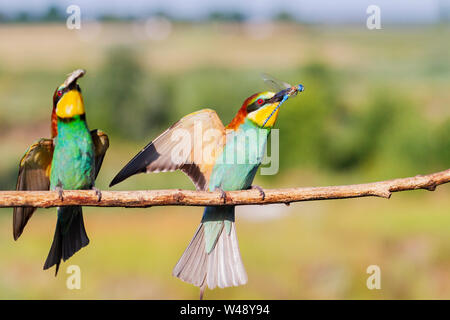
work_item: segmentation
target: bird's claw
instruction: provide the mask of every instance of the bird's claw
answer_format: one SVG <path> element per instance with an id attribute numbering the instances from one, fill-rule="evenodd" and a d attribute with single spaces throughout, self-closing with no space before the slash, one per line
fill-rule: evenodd
<path id="1" fill-rule="evenodd" d="M 221 199 L 223 200 L 223 203 L 226 203 L 227 198 L 226 193 L 222 188 L 218 187 L 215 190 L 219 191 L 221 193 L 220 198 Z"/>
<path id="2" fill-rule="evenodd" d="M 97 201 L 100 202 L 102 198 L 102 194 L 101 190 L 95 187 L 91 188 L 94 190 L 96 195 L 97 195 Z"/>
<path id="3" fill-rule="evenodd" d="M 59 192 L 58 193 L 58 196 L 61 201 L 64 201 L 63 190 L 64 189 L 60 186 L 56 186 L 55 191 Z"/>
<path id="4" fill-rule="evenodd" d="M 265 200 L 265 196 L 266 196 L 264 191 L 263 188 L 257 185 L 253 185 L 252 184 L 251 189 L 255 189 L 258 190 L 262 198 L 262 200 Z"/>

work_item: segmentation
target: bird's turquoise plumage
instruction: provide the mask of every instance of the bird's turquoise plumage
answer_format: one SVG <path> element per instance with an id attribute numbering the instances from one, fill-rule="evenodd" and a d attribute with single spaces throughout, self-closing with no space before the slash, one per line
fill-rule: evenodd
<path id="1" fill-rule="evenodd" d="M 58 134 L 55 140 L 55 146 L 51 168 L 50 183 L 50 190 L 55 190 L 59 188 L 64 190 L 90 189 L 94 186 L 95 176 L 95 158 L 94 147 L 90 132 L 83 115 L 77 115 L 72 118 L 66 119 L 58 119 Z M 58 272 L 59 264 L 61 259 L 66 260 L 77 251 L 89 243 L 84 226 L 81 206 L 67 206 L 63 207 L 58 207 L 57 212 L 58 216 L 54 239 L 50 252 L 44 267 L 45 270 L 56 263 L 56 273 Z"/>
<path id="2" fill-rule="evenodd" d="M 264 155 L 265 146 L 267 142 L 267 138 L 270 132 L 269 128 L 262 129 L 247 118 L 237 130 L 230 133 L 227 138 L 227 142 L 213 169 L 210 180 L 209 186 L 209 190 L 213 191 L 219 188 L 225 191 L 240 190 L 247 189 L 251 186 L 256 173 Z M 205 248 L 208 254 L 213 249 L 223 225 L 228 235 L 231 231 L 231 224 L 235 219 L 235 206 L 211 206 L 205 208 L 202 220 L 205 232 Z"/>
<path id="3" fill-rule="evenodd" d="M 87 127 L 86 122 L 81 116 L 76 116 L 68 120 L 58 119 L 58 135 L 55 139 L 55 146 L 51 170 L 50 183 L 50 189 L 55 190 L 58 186 L 65 190 L 90 189 L 94 184 L 95 177 L 94 158 L 94 148 L 90 132 Z"/>

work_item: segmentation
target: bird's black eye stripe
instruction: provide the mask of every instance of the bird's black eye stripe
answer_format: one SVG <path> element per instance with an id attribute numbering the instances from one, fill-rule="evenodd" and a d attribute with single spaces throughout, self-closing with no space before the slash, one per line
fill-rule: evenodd
<path id="1" fill-rule="evenodd" d="M 54 96 L 54 100 L 55 106 L 64 94 L 65 90 L 65 88 L 57 90 L 59 89 L 57 87 L 57 89 Z M 61 94 L 58 93 L 61 92 Z"/>
<path id="2" fill-rule="evenodd" d="M 81 93 L 81 89 L 79 85 L 77 84 L 72 84 L 67 87 L 65 87 L 59 90 L 57 89 L 55 96 L 55 104 L 57 104 L 64 94 L 69 91 L 75 88 L 75 89 Z M 59 92 L 63 93 L 59 95 L 58 92 Z"/>
<path id="3" fill-rule="evenodd" d="M 264 106 L 264 105 L 266 101 L 262 99 L 257 99 L 256 101 L 251 104 L 247 106 L 247 113 L 249 113 L 259 109 L 260 107 Z M 262 100 L 262 104 L 261 101 L 261 100 Z"/>
<path id="4" fill-rule="evenodd" d="M 55 103 L 56 105 L 59 101 L 64 95 L 68 90 L 69 92 L 69 88 L 66 87 L 58 90 L 57 88 L 57 91 L 55 95 Z M 60 92 L 61 92 L 61 94 L 57 94 Z"/>

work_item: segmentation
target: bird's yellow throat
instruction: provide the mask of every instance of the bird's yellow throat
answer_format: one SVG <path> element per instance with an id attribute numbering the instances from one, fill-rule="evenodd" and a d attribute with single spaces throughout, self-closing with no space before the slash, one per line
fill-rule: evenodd
<path id="1" fill-rule="evenodd" d="M 276 103 L 270 104 L 263 107 L 256 111 L 252 112 L 248 115 L 248 118 L 258 125 L 259 127 L 263 127 L 264 122 L 268 119 L 271 114 L 273 115 L 269 119 L 264 126 L 264 128 L 269 128 L 273 127 L 278 115 L 279 109 L 277 110 L 272 114 L 272 113 L 277 107 L 279 103 L 278 102 Z"/>
<path id="2" fill-rule="evenodd" d="M 59 118 L 71 118 L 78 115 L 82 115 L 85 113 L 84 104 L 82 96 L 80 92 L 74 89 L 67 92 L 60 99 L 57 104 L 56 113 Z"/>

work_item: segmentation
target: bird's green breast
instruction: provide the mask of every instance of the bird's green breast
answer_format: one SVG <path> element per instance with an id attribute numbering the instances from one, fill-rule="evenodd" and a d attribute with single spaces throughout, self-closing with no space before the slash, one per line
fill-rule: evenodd
<path id="1" fill-rule="evenodd" d="M 227 142 L 222 153 L 217 160 L 212 172 L 208 189 L 213 190 L 219 187 L 225 190 L 235 190 L 246 189 L 251 186 L 253 180 L 257 170 L 263 158 L 267 141 L 268 134 L 270 133 L 270 129 L 262 129 L 257 126 L 251 121 L 247 119 L 236 131 L 230 132 L 227 136 Z"/>
<path id="2" fill-rule="evenodd" d="M 53 191 L 58 185 L 64 189 L 88 189 L 92 187 L 94 182 L 94 149 L 91 135 L 85 122 L 84 117 L 77 116 L 69 120 L 58 119 L 58 134 L 55 140 L 55 146 L 51 170 L 50 187 Z"/>
<path id="3" fill-rule="evenodd" d="M 244 123 L 235 131 L 231 132 L 227 135 L 227 142 L 212 171 L 209 186 L 209 190 L 213 191 L 217 188 L 228 191 L 246 189 L 250 187 L 264 155 L 267 139 L 270 129 L 262 129 L 247 118 Z M 234 220 L 235 211 L 233 206 L 229 206 L 217 207 L 211 206 L 205 208 L 202 220 L 205 232 L 205 249 L 207 253 L 211 252 L 223 227 L 229 235 L 231 231 L 231 225 Z"/>

